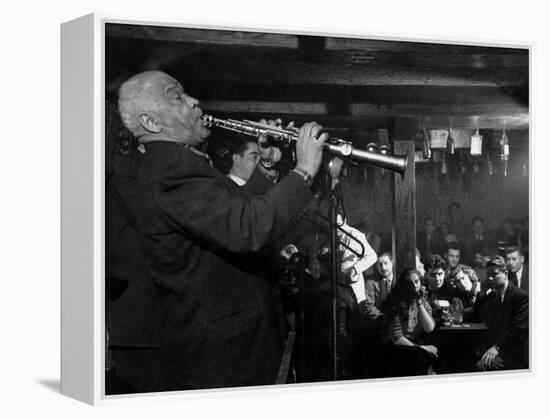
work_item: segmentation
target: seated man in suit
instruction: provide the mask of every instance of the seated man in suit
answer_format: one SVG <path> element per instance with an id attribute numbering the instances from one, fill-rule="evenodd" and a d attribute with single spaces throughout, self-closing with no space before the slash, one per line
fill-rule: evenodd
<path id="1" fill-rule="evenodd" d="M 365 334 L 366 339 L 365 346 L 365 351 L 363 354 L 363 362 L 366 368 L 366 374 L 370 377 L 383 377 L 387 371 L 388 365 L 381 363 L 384 358 L 381 354 L 382 347 L 381 342 L 382 335 L 384 331 L 384 314 L 387 310 L 390 299 L 390 295 L 395 282 L 393 275 L 393 258 L 390 252 L 384 252 L 377 258 L 376 269 L 376 273 L 365 280 L 365 300 L 362 309 L 366 327 Z"/>
<path id="2" fill-rule="evenodd" d="M 529 323 L 529 302 L 527 293 L 510 282 L 508 269 L 504 258 L 500 256 L 492 256 L 487 265 L 487 274 L 491 287 L 491 291 L 477 301 L 474 312 L 476 319 L 485 323 L 488 328 L 487 338 L 482 348 L 483 352 L 481 358 L 477 363 L 477 368 L 483 371 L 525 368 L 529 365 L 526 357 Z"/>
<path id="3" fill-rule="evenodd" d="M 524 255 L 522 251 L 519 247 L 508 247 L 506 250 L 506 261 L 508 266 L 509 272 L 509 280 L 516 286 L 522 289 L 529 294 L 529 278 L 528 267 L 525 263 L 525 259 Z"/>
<path id="4" fill-rule="evenodd" d="M 377 273 L 366 280 L 365 285 L 365 294 L 366 296 L 363 309 L 366 314 L 368 322 L 377 330 L 381 324 L 386 301 L 389 296 L 394 283 L 393 276 L 393 258 L 390 252 L 383 252 L 378 258 L 376 264 Z"/>
<path id="5" fill-rule="evenodd" d="M 417 232 L 417 247 L 420 253 L 420 258 L 421 262 L 425 262 L 429 255 L 434 254 L 440 254 L 445 247 L 443 243 L 443 239 L 439 230 L 435 226 L 433 219 L 428 217 L 424 222 L 424 226 L 423 230 Z"/>
<path id="6" fill-rule="evenodd" d="M 271 384 L 275 382 L 281 359 L 283 344 L 280 332 L 282 317 L 271 283 L 263 274 L 261 267 L 247 262 L 247 258 L 274 242 L 296 224 L 314 198 L 309 186 L 320 167 L 326 134 L 321 134 L 321 127 L 315 123 L 307 123 L 300 129 L 296 145 L 297 165 L 285 178 L 260 197 L 246 198 L 234 190 L 223 174 L 213 168 L 201 149 L 210 133 L 201 120 L 202 113 L 198 100 L 186 93 L 179 82 L 167 74 L 159 71 L 149 71 L 132 76 L 119 89 L 119 110 L 123 123 L 146 148 L 138 177 L 139 193 L 137 224 L 148 274 L 160 291 L 163 326 L 163 353 L 167 363 L 157 390 L 174 390 Z"/>

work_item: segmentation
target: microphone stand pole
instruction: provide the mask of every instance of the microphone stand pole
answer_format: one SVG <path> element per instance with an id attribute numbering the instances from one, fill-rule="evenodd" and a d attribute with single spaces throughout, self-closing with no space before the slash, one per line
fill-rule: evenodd
<path id="1" fill-rule="evenodd" d="M 338 341 L 338 264 L 338 245 L 336 224 L 337 220 L 337 199 L 334 187 L 331 191 L 329 211 L 330 227 L 330 246 L 332 258 L 331 284 L 332 302 L 332 343 L 333 355 L 332 359 L 333 363 L 333 380 L 338 380 L 339 374 L 339 365 L 338 350 L 339 346 Z"/>
<path id="2" fill-rule="evenodd" d="M 328 168 L 331 176 L 331 189 L 329 201 L 329 213 L 330 247 L 332 258 L 331 282 L 332 304 L 332 352 L 333 380 L 337 380 L 340 376 L 339 366 L 339 362 L 338 315 L 338 305 L 339 301 L 338 294 L 338 286 L 339 264 L 338 251 L 337 216 L 338 198 L 336 192 L 336 187 L 339 181 L 339 175 L 342 167 L 343 161 L 336 157 L 330 160 Z"/>

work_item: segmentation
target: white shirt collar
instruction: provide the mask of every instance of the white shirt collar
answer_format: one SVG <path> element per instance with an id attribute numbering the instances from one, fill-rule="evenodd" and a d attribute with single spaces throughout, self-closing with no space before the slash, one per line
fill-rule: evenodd
<path id="1" fill-rule="evenodd" d="M 232 180 L 239 186 L 244 186 L 246 183 L 246 181 L 241 178 L 230 173 L 228 173 L 227 176 Z"/>
<path id="2" fill-rule="evenodd" d="M 516 272 L 516 276 L 518 284 L 517 287 L 520 287 L 521 283 L 522 272 L 523 270 L 523 264 L 520 269 Z"/>

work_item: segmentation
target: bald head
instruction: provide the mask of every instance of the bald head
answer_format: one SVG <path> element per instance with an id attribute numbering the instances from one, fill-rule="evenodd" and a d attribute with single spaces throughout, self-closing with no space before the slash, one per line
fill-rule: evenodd
<path id="1" fill-rule="evenodd" d="M 160 87 L 165 80 L 173 79 L 168 75 L 159 71 L 148 71 L 135 75 L 122 84 L 119 90 L 119 98 L 118 103 L 119 111 L 122 121 L 127 128 L 138 138 L 147 132 L 141 124 L 140 117 L 143 114 L 156 114 L 159 110 Z"/>
<path id="2" fill-rule="evenodd" d="M 146 71 L 132 77 L 122 84 L 119 90 L 119 99 L 118 104 L 120 116 L 125 126 L 137 137 L 140 142 L 167 140 L 186 143 L 190 145 L 196 145 L 200 143 L 209 135 L 209 131 L 204 127 L 200 118 L 202 112 L 198 106 L 198 100 L 186 94 L 179 82 L 164 72 L 158 71 Z"/>

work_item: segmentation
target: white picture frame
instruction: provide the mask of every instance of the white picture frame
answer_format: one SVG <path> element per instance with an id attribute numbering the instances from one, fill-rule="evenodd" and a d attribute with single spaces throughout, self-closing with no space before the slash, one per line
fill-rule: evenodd
<path id="1" fill-rule="evenodd" d="M 61 59 L 62 107 L 62 196 L 61 204 L 62 220 L 61 240 L 62 244 L 62 287 L 61 356 L 62 360 L 61 379 L 61 391 L 66 395 L 97 406 L 117 397 L 105 396 L 104 366 L 105 362 L 104 293 L 104 234 L 105 220 L 103 215 L 104 197 L 104 135 L 105 127 L 104 90 L 105 53 L 104 26 L 107 22 L 126 22 L 97 14 L 92 14 L 63 24 L 61 33 L 62 53 Z M 155 25 L 170 24 L 159 22 L 150 22 Z M 185 396 L 198 396 L 192 394 L 178 393 Z M 127 22 L 139 24 L 148 22 Z"/>

